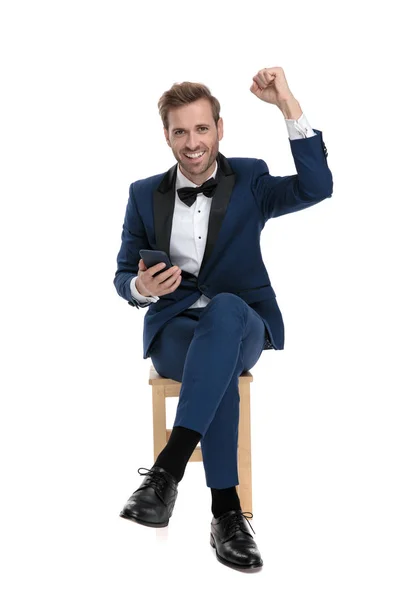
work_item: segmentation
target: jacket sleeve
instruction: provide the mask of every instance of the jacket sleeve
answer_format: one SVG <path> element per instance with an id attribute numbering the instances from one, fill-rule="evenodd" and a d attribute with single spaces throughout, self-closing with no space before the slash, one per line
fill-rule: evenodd
<path id="1" fill-rule="evenodd" d="M 136 308 L 148 306 L 151 302 L 144 305 L 132 296 L 130 285 L 131 281 L 138 273 L 138 264 L 140 260 L 139 250 L 150 247 L 143 222 L 137 208 L 136 201 L 133 192 L 133 182 L 129 189 L 129 197 L 122 229 L 121 242 L 121 246 L 117 258 L 117 269 L 113 282 L 118 294 Z"/>
<path id="2" fill-rule="evenodd" d="M 332 196 L 333 190 L 333 183 L 332 174 L 327 163 L 327 150 L 322 138 L 321 131 L 314 129 L 316 136 L 290 141 L 291 148 L 297 171 L 297 175 L 279 176 L 270 175 L 268 167 L 264 160 L 256 159 L 254 167 L 251 185 L 253 195 L 266 223 L 268 219 L 305 209 L 318 203 L 324 199 Z"/>

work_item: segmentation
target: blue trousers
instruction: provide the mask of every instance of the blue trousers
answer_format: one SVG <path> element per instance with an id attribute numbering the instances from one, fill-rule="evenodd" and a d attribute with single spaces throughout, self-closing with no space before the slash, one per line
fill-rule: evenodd
<path id="1" fill-rule="evenodd" d="M 207 487 L 220 489 L 239 485 L 237 460 L 239 415 L 239 376 L 254 366 L 262 353 L 266 333 L 264 324 L 259 314 L 237 295 L 229 293 L 219 293 L 203 308 L 187 309 L 169 321 L 157 334 L 150 350 L 150 356 L 156 370 L 162 376 L 182 382 L 174 425 L 188 428 L 203 434 L 200 441 Z"/>

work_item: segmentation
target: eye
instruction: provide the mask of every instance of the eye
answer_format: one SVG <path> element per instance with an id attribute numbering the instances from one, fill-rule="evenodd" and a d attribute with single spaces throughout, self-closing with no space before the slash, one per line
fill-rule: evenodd
<path id="1" fill-rule="evenodd" d="M 208 127 L 206 126 L 200 126 L 199 129 L 208 130 Z M 177 130 L 174 132 L 176 136 L 177 135 L 179 134 L 179 133 L 183 131 L 184 130 Z"/>

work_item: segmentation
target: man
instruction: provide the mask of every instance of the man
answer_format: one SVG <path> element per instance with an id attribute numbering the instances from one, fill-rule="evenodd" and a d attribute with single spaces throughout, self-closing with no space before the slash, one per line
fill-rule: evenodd
<path id="1" fill-rule="evenodd" d="M 311 129 L 298 102 L 289 89 L 282 67 L 262 68 L 254 77 L 250 91 L 262 101 L 276 105 L 282 112 L 286 121 L 297 174 L 288 176 L 271 176 L 265 161 L 253 158 L 226 158 L 218 151 L 223 129 L 219 102 L 204 85 L 187 82 L 176 84 L 161 97 L 158 104 L 166 140 L 177 162 L 167 172 L 134 182 L 130 187 L 114 284 L 119 295 L 138 308 L 150 306 L 144 318 L 144 359 L 150 356 L 159 375 L 182 382 L 176 417 L 170 439 L 147 474 L 142 484 L 130 497 L 120 515 L 146 526 L 162 527 L 167 525 L 172 514 L 180 482 L 191 454 L 200 440 L 207 485 L 211 489 L 212 501 L 211 543 L 219 561 L 232 568 L 255 569 L 264 564 L 244 516 L 236 490 L 238 484 L 237 457 L 239 406 L 238 377 L 256 364 L 263 350 L 284 348 L 284 323 L 261 255 L 260 234 L 268 219 L 307 208 L 332 195 L 333 183 L 321 131 Z M 164 262 L 147 268 L 139 254 L 140 249 L 165 250 L 174 266 L 161 273 Z"/>

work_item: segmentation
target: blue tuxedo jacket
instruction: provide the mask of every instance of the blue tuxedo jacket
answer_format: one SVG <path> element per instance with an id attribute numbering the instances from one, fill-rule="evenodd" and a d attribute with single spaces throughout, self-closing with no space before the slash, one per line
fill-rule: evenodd
<path id="1" fill-rule="evenodd" d="M 212 199 L 205 252 L 198 276 L 182 271 L 182 282 L 175 291 L 150 304 L 144 318 L 143 341 L 143 358 L 148 358 L 151 344 L 157 333 L 166 322 L 189 307 L 203 294 L 212 299 L 217 293 L 226 292 L 238 295 L 260 315 L 269 334 L 271 343 L 266 339 L 264 349 L 273 348 L 277 350 L 284 348 L 284 323 L 268 273 L 262 259 L 259 236 L 268 219 L 307 208 L 333 195 L 332 175 L 327 163 L 327 152 L 321 131 L 314 129 L 316 136 L 289 141 L 298 174 L 286 176 L 271 176 L 264 160 L 253 158 L 225 158 L 220 152 L 217 157 L 218 167 L 216 176 L 219 184 Z M 139 249 L 162 249 L 169 255 L 170 240 L 175 199 L 177 163 L 166 172 L 133 182 L 130 186 L 114 282 L 118 294 L 134 306 L 140 306 L 130 293 L 130 282 L 138 273 Z"/>

